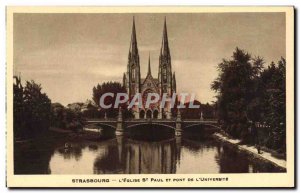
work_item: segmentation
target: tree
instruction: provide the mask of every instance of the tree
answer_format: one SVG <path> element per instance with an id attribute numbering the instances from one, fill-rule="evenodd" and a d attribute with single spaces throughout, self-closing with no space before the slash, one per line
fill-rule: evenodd
<path id="1" fill-rule="evenodd" d="M 216 80 L 212 83 L 211 88 L 218 93 L 217 98 L 218 117 L 223 124 L 222 126 L 227 133 L 236 138 L 240 138 L 244 141 L 248 141 L 249 133 L 248 129 L 250 123 L 259 123 L 260 125 L 264 124 L 264 130 L 260 129 L 260 136 L 264 146 L 285 152 L 285 121 L 286 117 L 285 106 L 286 102 L 285 95 L 286 90 L 285 85 L 285 70 L 286 62 L 284 58 L 279 61 L 277 67 L 273 61 L 265 70 L 263 66 L 264 60 L 260 57 L 256 57 L 252 58 L 250 54 L 238 48 L 234 52 L 231 60 L 223 60 L 218 66 L 219 75 Z"/>
<path id="2" fill-rule="evenodd" d="M 65 109 L 63 105 L 59 103 L 52 103 L 51 106 L 51 126 L 57 127 L 60 128 L 64 128 L 65 126 L 64 121 L 64 117 Z"/>
<path id="3" fill-rule="evenodd" d="M 219 118 L 224 124 L 228 132 L 234 137 L 240 138 L 243 132 L 247 129 L 247 123 L 248 119 L 247 114 L 247 108 L 256 94 L 255 89 L 255 83 L 254 79 L 259 76 L 259 72 L 262 64 L 262 58 L 252 59 L 250 54 L 236 47 L 231 60 L 224 60 L 218 66 L 219 75 L 216 80 L 212 83 L 211 88 L 219 93 L 218 98 L 218 113 Z"/>
<path id="4" fill-rule="evenodd" d="M 279 150 L 285 152 L 286 136 L 286 85 L 285 83 L 286 77 L 285 73 L 286 69 L 286 62 L 284 58 L 281 59 L 276 66 L 273 61 L 270 66 L 262 72 L 262 81 L 265 93 L 264 94 L 263 102 L 265 107 L 264 110 L 264 120 L 269 127 L 269 136 L 266 140 L 266 145 L 271 148 Z"/>
<path id="5" fill-rule="evenodd" d="M 57 127 L 61 129 L 71 130 L 74 131 L 78 131 L 82 129 L 83 127 L 83 114 L 80 109 L 79 107 L 79 109 L 73 104 L 77 104 L 79 103 L 74 103 L 71 105 L 67 105 L 67 108 L 66 108 L 62 105 L 59 103 L 54 103 L 52 104 L 51 105 L 51 115 L 52 113 L 51 120 L 51 126 Z"/>
<path id="6" fill-rule="evenodd" d="M 51 101 L 46 94 L 41 92 L 42 88 L 40 84 L 36 84 L 33 80 L 31 81 L 27 81 L 26 84 L 24 91 L 24 101 L 25 113 L 25 117 L 27 121 L 26 127 L 31 131 L 33 135 L 37 134 L 43 131 L 48 129 L 50 125 L 51 107 Z"/>
<path id="7" fill-rule="evenodd" d="M 48 129 L 50 125 L 51 111 L 51 101 L 46 94 L 41 92 L 42 88 L 41 85 L 37 84 L 33 81 L 27 81 L 24 89 L 22 86 L 20 80 L 16 79 L 18 81 L 14 85 L 14 125 L 15 137 L 22 138 L 31 138 L 36 136 L 40 134 Z"/>
<path id="8" fill-rule="evenodd" d="M 212 119 L 216 118 L 215 111 L 216 109 L 215 104 L 211 104 L 207 103 L 205 104 L 201 104 L 200 107 L 201 111 L 203 114 L 203 118 L 206 119 Z"/>
<path id="9" fill-rule="evenodd" d="M 13 85 L 13 116 L 14 134 L 14 138 L 19 138 L 23 136 L 25 134 L 24 129 L 25 128 L 24 123 L 23 117 L 24 115 L 23 93 L 23 86 L 22 86 L 20 77 L 14 77 L 15 81 Z"/>
<path id="10" fill-rule="evenodd" d="M 83 127 L 83 122 L 82 113 L 80 111 L 76 111 L 72 109 L 68 108 L 67 107 L 64 111 L 64 123 L 65 127 L 63 128 L 74 131 L 78 131 L 82 129 Z"/>
<path id="11" fill-rule="evenodd" d="M 108 109 L 101 109 L 101 113 L 103 117 L 105 112 L 107 115 L 107 117 L 116 117 L 118 113 L 118 108 L 114 108 L 115 100 L 116 102 L 116 97 L 117 93 L 124 93 L 128 92 L 126 90 L 120 83 L 116 82 L 106 82 L 100 85 L 101 84 L 99 84 L 93 88 L 93 101 L 94 101 L 96 105 L 100 107 L 99 102 L 100 99 L 103 94 L 108 93 L 113 93 L 114 95 L 114 97 L 106 97 L 103 104 L 108 105 L 112 104 L 112 107 Z M 127 109 L 127 104 L 124 103 L 119 105 L 124 111 L 124 114 L 125 118 L 129 117 L 133 117 L 133 116 L 130 110 Z"/>
<path id="12" fill-rule="evenodd" d="M 201 109 L 202 108 L 201 104 L 198 100 L 194 100 L 193 103 L 194 105 L 198 105 L 201 107 L 197 108 L 188 108 L 190 103 L 191 102 L 184 103 L 185 108 L 181 109 L 177 109 L 180 110 L 182 118 L 185 119 L 200 119 Z"/>

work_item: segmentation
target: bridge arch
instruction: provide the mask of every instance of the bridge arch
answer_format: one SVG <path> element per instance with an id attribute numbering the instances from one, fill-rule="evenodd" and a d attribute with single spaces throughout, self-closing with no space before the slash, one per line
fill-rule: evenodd
<path id="1" fill-rule="evenodd" d="M 212 127 L 216 129 L 220 129 L 220 127 L 216 125 L 208 123 L 197 123 L 189 125 L 188 125 L 183 128 L 186 129 L 197 126 L 208 126 Z"/>
<path id="2" fill-rule="evenodd" d="M 153 119 L 157 119 L 158 117 L 159 112 L 158 109 L 154 109 L 153 112 Z"/>
<path id="3" fill-rule="evenodd" d="M 175 130 L 175 126 L 174 128 L 173 126 L 161 123 L 152 123 L 147 122 L 143 123 L 139 123 L 130 125 L 125 128 L 128 129 L 129 129 L 140 126 L 146 126 L 144 125 L 150 126 L 148 125 L 152 125 L 156 126 L 154 125 L 165 127 L 170 129 Z"/>
<path id="4" fill-rule="evenodd" d="M 141 116 L 138 118 L 144 119 L 145 117 L 145 110 L 141 109 L 139 115 Z"/>
<path id="5" fill-rule="evenodd" d="M 93 126 L 108 127 L 111 129 L 116 130 L 116 126 L 110 124 L 104 123 L 90 123 L 86 125 L 83 126 L 86 128 Z"/>
<path id="6" fill-rule="evenodd" d="M 152 118 L 152 110 L 151 109 L 147 109 L 146 114 L 146 118 L 149 119 L 147 118 Z"/>
<path id="7" fill-rule="evenodd" d="M 172 125 L 165 124 L 161 123 L 152 123 L 146 122 L 144 123 L 135 123 L 131 125 L 127 125 L 127 127 L 125 127 L 125 131 L 128 137 L 133 139 L 140 140 L 159 141 L 171 138 L 172 137 L 176 134 L 175 129 Z"/>

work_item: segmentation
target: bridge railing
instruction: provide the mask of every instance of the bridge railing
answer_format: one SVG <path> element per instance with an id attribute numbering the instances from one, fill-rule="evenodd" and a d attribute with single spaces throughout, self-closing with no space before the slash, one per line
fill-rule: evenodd
<path id="1" fill-rule="evenodd" d="M 148 118 L 143 118 L 145 119 L 125 119 L 126 122 L 139 122 L 143 121 L 147 122 L 151 121 L 160 122 L 173 122 L 177 119 L 171 118 L 173 119 L 156 119 L 150 118 L 152 119 Z"/>
<path id="2" fill-rule="evenodd" d="M 87 118 L 84 120 L 115 120 L 118 118 L 105 118 L 107 119 L 103 118 Z"/>
<path id="3" fill-rule="evenodd" d="M 184 121 L 219 121 L 216 119 L 202 119 L 204 120 L 196 119 L 181 119 Z"/>
<path id="4" fill-rule="evenodd" d="M 83 120 L 86 122 L 101 121 L 108 121 L 108 122 L 112 121 L 116 121 L 118 119 L 116 118 L 105 118 L 107 119 L 101 118 L 96 119 L 98 118 L 92 118 L 91 119 L 87 119 Z"/>
<path id="5" fill-rule="evenodd" d="M 151 121 L 158 122 L 175 122 L 176 120 L 176 118 L 166 119 L 155 119 L 151 118 L 137 119 L 129 118 L 131 119 L 126 119 L 123 121 L 130 122 L 139 122 L 143 121 L 147 122 Z M 85 122 L 96 122 L 100 121 L 105 122 L 113 122 L 117 120 L 117 118 L 105 118 L 107 119 L 101 118 L 97 119 L 93 118 L 94 119 L 86 119 Z M 202 120 L 198 119 L 182 119 L 183 122 L 213 122 L 215 123 L 219 121 L 215 119 L 206 119 Z"/>

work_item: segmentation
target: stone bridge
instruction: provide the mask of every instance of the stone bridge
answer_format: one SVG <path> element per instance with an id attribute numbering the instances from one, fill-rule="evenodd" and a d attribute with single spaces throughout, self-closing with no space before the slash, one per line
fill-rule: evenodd
<path id="1" fill-rule="evenodd" d="M 179 112 L 177 116 L 175 119 L 129 119 L 123 120 L 121 111 L 116 119 L 87 119 L 85 122 L 85 127 L 92 125 L 106 126 L 115 129 L 116 135 L 123 135 L 125 131 L 129 129 L 137 126 L 150 125 L 155 125 L 160 126 L 167 127 L 174 130 L 176 136 L 180 136 L 183 130 L 193 126 L 204 125 L 213 127 L 217 129 L 220 129 L 217 120 L 192 119 L 181 119 L 181 116 Z"/>

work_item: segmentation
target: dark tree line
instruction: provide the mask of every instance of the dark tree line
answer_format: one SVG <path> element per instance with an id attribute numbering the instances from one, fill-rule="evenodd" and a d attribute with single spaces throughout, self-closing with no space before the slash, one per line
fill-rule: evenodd
<path id="1" fill-rule="evenodd" d="M 51 104 L 51 100 L 48 98 L 47 94 L 43 93 L 41 85 L 36 83 L 32 80 L 33 81 L 27 81 L 25 87 L 22 86 L 21 81 L 19 77 L 14 77 L 15 81 L 13 87 L 13 113 L 14 135 L 14 139 L 27 139 L 34 138 L 41 135 L 46 133 L 50 126 L 56 127 L 62 129 L 67 129 L 77 131 L 82 128 L 82 114 L 80 111 L 69 108 L 65 108 L 62 104 L 56 103 Z"/>
<path id="2" fill-rule="evenodd" d="M 21 81 L 19 77 L 14 77 L 15 81 L 13 87 L 13 96 L 14 94 L 13 103 L 13 113 L 14 135 L 15 138 L 24 139 L 31 138 L 36 136 L 42 133 L 48 129 L 50 125 L 51 109 L 51 101 L 46 94 L 41 92 L 42 88 L 41 85 L 37 84 L 33 81 L 27 81 L 25 87 L 22 86 Z"/>
<path id="3" fill-rule="evenodd" d="M 203 119 L 215 119 L 216 117 L 216 105 L 207 103 L 205 104 L 200 102 L 196 100 L 194 100 L 193 103 L 194 105 L 198 105 L 201 107 L 197 108 L 189 108 L 189 102 L 184 104 L 185 108 L 181 109 L 180 108 L 181 115 L 183 119 L 200 119 L 201 117 L 201 112 L 202 114 Z M 177 114 L 172 115 L 175 117 L 176 115 Z"/>
<path id="4" fill-rule="evenodd" d="M 56 127 L 62 129 L 70 130 L 74 131 L 78 131 L 82 129 L 83 125 L 83 117 L 82 113 L 80 109 L 76 109 L 66 108 L 62 105 L 59 103 L 54 103 L 52 104 L 51 105 L 51 126 Z"/>
<path id="5" fill-rule="evenodd" d="M 116 99 L 117 93 L 127 93 L 126 89 L 118 82 L 105 82 L 100 85 L 101 84 L 99 84 L 93 88 L 93 97 L 92 97 L 95 104 L 99 107 L 100 111 L 100 117 L 104 117 L 106 112 L 107 118 L 113 118 L 117 116 L 118 114 L 118 108 L 114 108 L 115 103 Z M 109 105 L 112 104 L 111 108 L 105 109 L 101 108 L 99 104 L 101 96 L 106 93 L 113 93 L 115 97 L 110 97 L 110 96 L 105 98 L 104 103 L 105 105 Z M 127 118 L 132 118 L 133 116 L 132 112 L 131 111 L 127 109 L 127 103 L 123 103 L 119 105 L 123 110 L 123 115 Z"/>
<path id="6" fill-rule="evenodd" d="M 248 53 L 243 50 L 236 48 L 231 59 L 229 60 L 224 59 L 218 66 L 219 75 L 216 80 L 212 83 L 211 88 L 218 93 L 217 98 L 217 102 L 218 116 L 224 130 L 233 137 L 241 139 L 246 142 L 251 142 L 251 137 L 249 133 L 249 128 L 255 127 L 259 136 L 259 142 L 266 147 L 285 152 L 286 120 L 285 104 L 286 102 L 285 90 L 285 76 L 286 62 L 283 57 L 276 65 L 273 61 L 267 68 L 264 68 L 264 60 L 259 57 L 253 57 Z"/>

